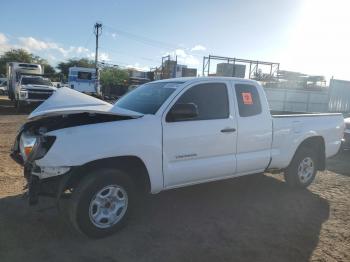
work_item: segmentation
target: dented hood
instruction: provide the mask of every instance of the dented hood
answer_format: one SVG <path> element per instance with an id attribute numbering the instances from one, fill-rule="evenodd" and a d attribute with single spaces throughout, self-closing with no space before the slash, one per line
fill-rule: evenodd
<path id="1" fill-rule="evenodd" d="M 124 116 L 134 117 L 136 118 L 142 116 L 142 114 L 132 111 L 113 106 L 112 104 L 96 98 L 71 89 L 66 87 L 62 87 L 54 93 L 31 113 L 28 118 L 32 120 L 44 117 L 59 115 L 75 114 L 82 113 L 99 113 L 115 115 Z"/>

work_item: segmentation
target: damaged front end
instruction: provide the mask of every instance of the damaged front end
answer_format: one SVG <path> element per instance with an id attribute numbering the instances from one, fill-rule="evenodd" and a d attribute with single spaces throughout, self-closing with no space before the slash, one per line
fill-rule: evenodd
<path id="1" fill-rule="evenodd" d="M 56 136 L 45 135 L 46 127 L 37 127 L 38 122 L 35 121 L 27 123 L 21 127 L 16 138 L 10 154 L 13 160 L 14 160 L 19 164 L 23 166 L 24 176 L 27 182 L 27 187 L 26 185 L 30 205 L 37 204 L 39 195 L 46 195 L 53 196 L 57 195 L 57 188 L 53 188 L 61 178 L 57 179 L 57 176 L 64 174 L 70 171 L 70 167 L 51 168 L 50 173 L 49 173 L 43 168 L 36 165 L 35 161 L 43 158 L 50 149 L 56 140 Z"/>
<path id="2" fill-rule="evenodd" d="M 69 178 L 79 171 L 77 167 L 61 166 L 48 167 L 38 166 L 35 161 L 45 157 L 55 142 L 57 137 L 47 134 L 51 131 L 72 127 L 96 124 L 101 123 L 131 119 L 134 117 L 97 113 L 80 113 L 65 115 L 58 115 L 50 116 L 27 122 L 20 129 L 17 135 L 10 154 L 13 160 L 24 167 L 24 176 L 27 182 L 27 186 L 29 201 L 31 205 L 37 204 L 39 196 L 47 196 L 59 199 L 61 195 L 69 186 Z"/>
<path id="3" fill-rule="evenodd" d="M 143 116 L 135 112 L 120 109 L 112 111 L 112 105 L 106 102 L 67 88 L 61 88 L 31 113 L 29 117 L 29 121 L 20 128 L 11 151 L 11 156 L 13 160 L 24 167 L 24 176 L 27 181 L 27 187 L 30 204 L 37 204 L 39 195 L 51 196 L 59 199 L 62 193 L 70 187 L 69 184 L 72 176 L 78 172 L 79 167 L 63 166 L 38 166 L 37 161 L 45 157 L 52 147 L 57 141 L 57 137 L 49 134 L 52 131 L 73 127 L 98 124 L 107 122 L 124 120 L 137 118 Z"/>

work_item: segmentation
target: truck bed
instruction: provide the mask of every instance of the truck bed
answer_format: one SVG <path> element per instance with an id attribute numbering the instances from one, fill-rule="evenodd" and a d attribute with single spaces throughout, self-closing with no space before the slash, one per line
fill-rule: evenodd
<path id="1" fill-rule="evenodd" d="M 341 113 L 311 113 L 289 112 L 277 112 L 271 111 L 272 118 L 273 130 L 272 157 L 272 161 L 270 167 L 275 168 L 283 166 L 288 166 L 298 146 L 301 142 L 309 137 L 317 136 L 323 138 L 325 145 L 325 154 L 327 158 L 337 153 L 340 145 L 339 137 L 342 137 L 342 127 L 344 123 L 343 117 Z"/>
<path id="2" fill-rule="evenodd" d="M 287 117 L 307 117 L 322 116 L 326 116 L 343 115 L 340 113 L 318 113 L 302 112 L 284 111 L 277 111 L 271 110 L 270 112 L 272 116 L 272 117 L 276 118 Z"/>

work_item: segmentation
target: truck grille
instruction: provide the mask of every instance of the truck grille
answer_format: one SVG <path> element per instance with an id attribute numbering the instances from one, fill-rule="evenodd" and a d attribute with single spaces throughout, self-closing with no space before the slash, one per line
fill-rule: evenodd
<path id="1" fill-rule="evenodd" d="M 53 91 L 49 90 L 51 91 L 28 91 L 28 99 L 39 99 L 44 100 L 51 96 L 53 92 Z"/>

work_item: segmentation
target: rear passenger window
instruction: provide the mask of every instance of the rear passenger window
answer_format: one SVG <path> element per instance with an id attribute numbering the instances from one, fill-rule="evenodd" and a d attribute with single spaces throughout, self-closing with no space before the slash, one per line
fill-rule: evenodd
<path id="1" fill-rule="evenodd" d="M 260 99 L 258 92 L 255 86 L 246 84 L 236 84 L 235 86 L 236 96 L 238 101 L 239 115 L 242 117 L 247 117 L 256 115 L 261 113 L 262 111 Z"/>
<path id="2" fill-rule="evenodd" d="M 198 111 L 199 115 L 195 118 L 190 120 L 203 120 L 220 119 L 224 119 L 229 117 L 229 105 L 227 89 L 226 85 L 222 83 L 207 83 L 194 86 L 189 89 L 180 97 L 176 103 L 193 103 L 198 106 Z"/>

